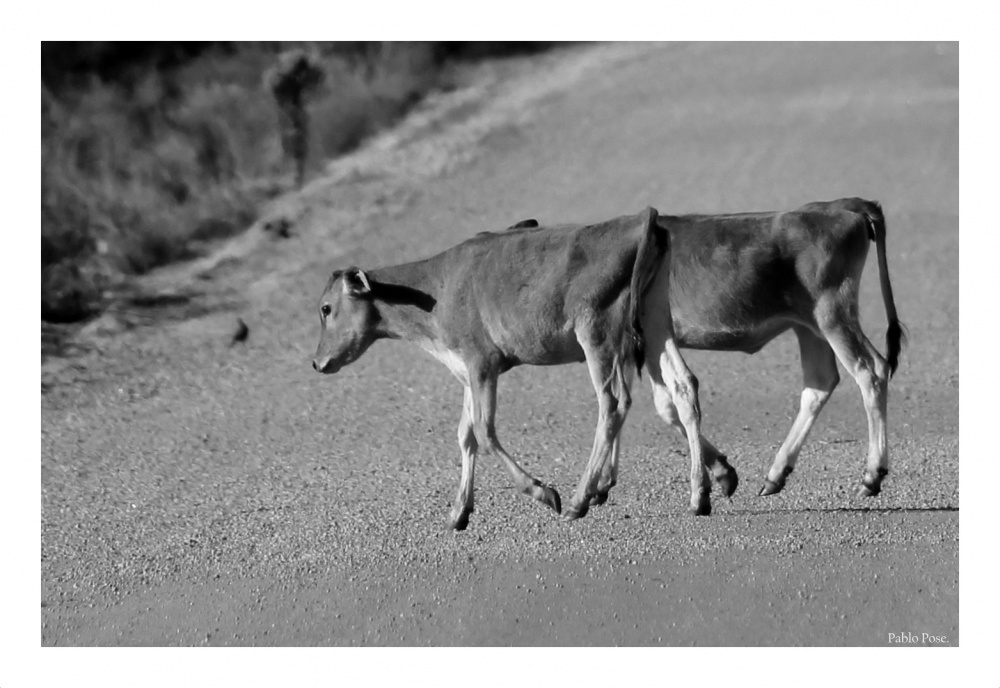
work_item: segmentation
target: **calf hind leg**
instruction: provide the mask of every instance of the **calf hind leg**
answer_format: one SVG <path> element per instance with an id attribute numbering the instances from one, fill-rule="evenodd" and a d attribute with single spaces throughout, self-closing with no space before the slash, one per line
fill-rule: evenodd
<path id="1" fill-rule="evenodd" d="M 593 385 L 598 396 L 599 410 L 598 421 L 592 451 L 565 517 L 570 520 L 584 517 L 593 503 L 600 504 L 606 500 L 608 491 L 614 483 L 617 470 L 618 437 L 631 404 L 630 385 L 633 368 L 617 353 L 581 339 Z"/>
<path id="2" fill-rule="evenodd" d="M 611 488 L 615 486 L 617 482 L 618 467 L 620 447 L 620 443 L 622 428 L 619 432 L 614 441 L 609 459 L 602 467 L 596 490 L 596 494 L 590 499 L 590 506 L 599 506 L 604 504 L 608 499 Z"/>
<path id="3" fill-rule="evenodd" d="M 665 263 L 658 274 L 654 285 L 648 293 L 641 320 L 647 346 L 645 365 L 652 385 L 658 412 L 672 425 L 680 427 L 688 441 L 691 458 L 691 512 L 697 515 L 709 515 L 711 510 L 710 496 L 711 486 L 706 461 L 711 461 L 711 467 L 729 495 L 733 493 L 738 483 L 736 473 L 717 450 L 706 451 L 710 444 L 703 441 L 700 430 L 701 415 L 697 387 L 697 381 L 681 355 L 676 342 L 668 299 L 668 272 Z"/>
<path id="4" fill-rule="evenodd" d="M 498 441 L 495 430 L 495 418 L 497 379 L 496 374 L 481 374 L 477 377 L 473 376 L 472 388 L 473 428 L 480 450 L 487 453 L 494 452 L 500 456 L 513 479 L 518 490 L 561 514 L 561 500 L 557 491 L 536 479 L 524 470 L 504 449 Z"/>
<path id="5" fill-rule="evenodd" d="M 710 469 L 713 478 L 727 498 L 734 494 L 739 484 L 738 472 L 728 463 L 728 457 L 721 452 L 702 435 L 700 442 L 704 459 Z M 613 444 L 610 460 L 605 463 L 601 470 L 601 475 L 597 487 L 597 494 L 590 499 L 590 506 L 601 506 L 608 500 L 610 489 L 617 484 L 619 455 L 622 427 Z M 654 385 L 654 399 L 662 400 L 655 403 L 662 418 L 679 430 L 683 437 L 687 435 L 666 389 L 662 384 L 658 387 Z M 662 403 L 664 410 L 659 410 Z"/>
<path id="6" fill-rule="evenodd" d="M 785 440 L 779 449 L 759 495 L 764 496 L 775 494 L 783 489 L 787 478 L 793 471 L 800 451 L 816 419 L 839 381 L 835 353 L 826 340 L 804 327 L 796 326 L 795 331 L 799 342 L 803 381 L 803 390 L 801 394 L 800 409 Z"/>
<path id="7" fill-rule="evenodd" d="M 738 472 L 728 462 L 728 457 L 719 450 L 703 435 L 699 439 L 704 461 L 713 478 L 725 496 L 730 497 L 734 494 L 739 484 Z M 679 417 L 677 409 L 672 400 L 670 392 L 662 381 L 657 382 L 651 375 L 654 404 L 658 414 L 665 421 L 680 432 L 683 437 L 687 438 L 687 432 Z"/>
<path id="8" fill-rule="evenodd" d="M 711 515 L 711 488 L 706 456 L 700 430 L 701 415 L 697 387 L 697 380 L 682 358 L 673 338 L 667 338 L 655 365 L 647 366 L 654 392 L 654 400 L 662 416 L 667 409 L 668 400 L 688 441 L 691 458 L 691 493 L 690 512 L 695 515 Z M 726 472 L 726 489 L 734 490 L 738 482 L 735 472 L 716 449 L 713 469 Z"/>
<path id="9" fill-rule="evenodd" d="M 701 440 L 703 455 L 706 461 L 711 467 L 713 477 L 726 497 L 731 498 L 739 486 L 739 479 L 737 471 L 728 462 L 728 457 L 723 454 L 702 436 Z"/>
<path id="10" fill-rule="evenodd" d="M 860 388 L 868 420 L 869 442 L 865 475 L 859 492 L 860 496 L 877 496 L 880 492 L 883 479 L 889 473 L 887 438 L 887 395 L 889 375 L 888 364 L 863 333 L 855 319 L 820 322 L 820 326 L 841 363 L 854 378 Z"/>

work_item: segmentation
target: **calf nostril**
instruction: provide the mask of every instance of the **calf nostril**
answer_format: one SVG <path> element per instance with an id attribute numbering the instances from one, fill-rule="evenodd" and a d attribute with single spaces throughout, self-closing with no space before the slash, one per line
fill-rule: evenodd
<path id="1" fill-rule="evenodd" d="M 319 371 L 319 367 L 316 362 L 315 359 L 312 363 L 312 365 L 315 371 Z"/>

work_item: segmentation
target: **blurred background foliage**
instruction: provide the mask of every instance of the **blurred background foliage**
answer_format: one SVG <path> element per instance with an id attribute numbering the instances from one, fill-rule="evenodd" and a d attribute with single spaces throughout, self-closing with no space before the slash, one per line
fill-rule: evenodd
<path id="1" fill-rule="evenodd" d="M 199 255 L 212 243 L 249 227 L 266 200 L 295 187 L 297 163 L 288 156 L 287 117 L 275 97 L 275 75 L 290 52 L 305 55 L 321 74 L 300 102 L 309 128 L 303 151 L 305 175 L 329 159 L 349 151 L 378 130 L 394 123 L 429 92 L 450 87 L 450 63 L 545 50 L 551 44 L 516 42 L 438 42 L 240 43 L 46 42 L 41 49 L 42 213 L 42 321 L 69 322 L 84 319 L 100 310 L 107 289 L 130 274 L 139 274 L 166 263 Z"/>

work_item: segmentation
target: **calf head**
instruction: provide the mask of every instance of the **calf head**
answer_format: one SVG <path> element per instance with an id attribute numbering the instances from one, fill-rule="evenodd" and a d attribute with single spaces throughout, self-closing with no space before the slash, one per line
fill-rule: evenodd
<path id="1" fill-rule="evenodd" d="M 319 301 L 319 312 L 321 324 L 320 340 L 313 362 L 313 368 L 317 371 L 326 374 L 336 373 L 343 367 L 357 360 L 376 339 L 376 326 L 380 318 L 372 297 L 371 287 L 365 272 L 355 266 L 346 270 L 333 273 Z"/>

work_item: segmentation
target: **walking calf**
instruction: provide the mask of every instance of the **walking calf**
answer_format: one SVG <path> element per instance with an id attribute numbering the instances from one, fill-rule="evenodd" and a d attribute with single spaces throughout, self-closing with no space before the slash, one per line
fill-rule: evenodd
<path id="1" fill-rule="evenodd" d="M 811 427 L 839 381 L 837 359 L 859 384 L 868 419 L 869 437 L 867 464 L 860 491 L 861 496 L 877 496 L 888 470 L 886 417 L 888 381 L 897 368 L 904 337 L 896 312 L 886 260 L 886 224 L 880 204 L 858 198 L 847 198 L 834 201 L 810 203 L 792 211 L 715 215 L 658 216 L 658 225 L 670 234 L 669 271 L 660 271 L 644 298 L 641 322 L 650 351 L 665 339 L 686 348 L 754 353 L 781 333 L 791 329 L 799 341 L 803 378 L 800 410 L 769 471 L 760 494 L 769 496 L 782 490 Z M 859 285 L 870 242 L 876 245 L 880 286 L 888 322 L 885 358 L 863 334 L 858 317 Z M 669 380 L 663 381 L 656 358 L 648 355 L 646 363 L 658 413 L 690 438 L 683 408 L 675 407 Z M 736 475 L 724 455 L 703 437 L 699 438 L 707 466 L 727 495 L 736 489 Z M 607 476 L 618 470 L 613 462 L 602 469 Z"/>
<path id="2" fill-rule="evenodd" d="M 598 397 L 599 417 L 592 453 L 565 516 L 570 519 L 584 516 L 591 503 L 602 503 L 614 481 L 614 474 L 601 472 L 603 465 L 617 465 L 618 435 L 629 409 L 632 374 L 644 364 L 644 343 L 639 318 L 640 297 L 659 270 L 669 270 L 667 233 L 656 225 L 657 210 L 650 208 L 641 213 L 593 225 L 541 227 L 531 220 L 499 233 L 483 233 L 427 260 L 367 272 L 355 267 L 333 273 L 320 299 L 321 337 L 312 367 L 322 373 L 334 373 L 359 358 L 377 338 L 410 340 L 441 360 L 466 388 L 458 436 L 462 457 L 462 476 L 447 525 L 459 531 L 467 527 L 473 508 L 473 484 L 477 452 L 496 452 L 504 462 L 519 490 L 561 513 L 561 501 L 557 491 L 529 475 L 499 444 L 494 425 L 498 376 L 517 365 L 551 365 L 586 361 Z M 673 381 L 671 402 L 681 411 L 692 452 L 692 464 L 701 467 L 700 418 L 693 378 L 667 331 L 657 330 L 658 348 L 669 352 L 668 380 Z M 707 495 L 692 496 L 694 510 L 702 514 L 707 508 Z"/>

